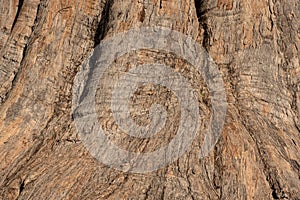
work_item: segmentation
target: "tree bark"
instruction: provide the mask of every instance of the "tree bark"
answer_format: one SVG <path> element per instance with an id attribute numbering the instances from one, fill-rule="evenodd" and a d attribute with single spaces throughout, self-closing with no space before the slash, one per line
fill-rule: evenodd
<path id="1" fill-rule="evenodd" d="M 158 0 L 136 1 L 110 0 L 61 0 L 0 0 L 0 168 L 0 199 L 291 199 L 295 200 L 300 198 L 300 25 L 300 2 L 295 0 L 258 0 L 254 2 L 249 0 Z M 224 81 L 228 105 L 226 119 L 222 134 L 212 152 L 202 160 L 197 157 L 211 113 L 210 94 L 202 78 L 193 71 L 187 62 L 167 52 L 142 50 L 125 55 L 112 64 L 111 69 L 118 69 L 125 63 L 142 63 L 161 62 L 180 68 L 189 70 L 192 74 L 191 79 L 200 95 L 199 106 L 202 112 L 203 122 L 190 150 L 170 165 L 149 173 L 134 173 L 118 171 L 97 161 L 87 150 L 78 134 L 74 123 L 72 106 L 74 79 L 95 48 L 101 41 L 133 28 L 159 26 L 171 29 L 191 37 L 204 47 L 217 65 Z M 142 141 L 131 142 L 127 136 L 113 138 L 114 133 L 110 133 L 115 142 L 123 148 L 139 149 L 141 144 L 146 145 L 144 150 L 150 151 L 161 145 L 167 144 L 179 122 L 178 100 L 163 94 L 170 93 L 167 89 L 152 87 L 155 98 L 149 102 L 137 100 L 132 116 L 143 124 L 147 122 L 147 115 L 138 112 L 154 102 L 167 102 L 172 107 L 168 110 L 173 118 L 168 124 L 170 128 L 147 144 Z M 108 117 L 103 121 L 99 120 L 108 129 L 113 129 L 109 124 L 112 119 Z M 149 88 L 140 88 L 140 93 L 145 96 Z"/>

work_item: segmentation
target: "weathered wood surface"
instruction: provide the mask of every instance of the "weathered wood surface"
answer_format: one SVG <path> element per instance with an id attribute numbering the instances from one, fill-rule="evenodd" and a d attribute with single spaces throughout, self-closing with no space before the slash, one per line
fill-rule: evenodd
<path id="1" fill-rule="evenodd" d="M 0 199 L 295 199 L 300 199 L 300 22 L 300 2 L 296 0 L 259 0 L 254 2 L 249 0 L 185 0 L 160 0 L 134 1 L 112 0 L 18 0 L 0 1 L 0 178 Z M 204 98 L 198 103 L 204 114 L 202 128 L 190 151 L 172 164 L 155 172 L 143 174 L 136 174 L 121 172 L 110 168 L 100 163 L 91 156 L 78 136 L 72 117 L 72 88 L 75 75 L 94 48 L 102 39 L 111 37 L 117 33 L 139 26 L 161 26 L 173 29 L 190 36 L 205 47 L 218 66 L 225 84 L 228 104 L 226 122 L 219 142 L 207 158 L 201 160 L 196 156 L 200 147 L 201 133 L 205 128 L 210 115 L 209 97 L 201 77 L 194 77 Z M 164 52 L 141 52 L 119 58 L 112 68 L 126 62 L 138 62 L 145 63 L 156 61 L 189 69 L 189 65 L 182 60 Z M 169 127 L 176 129 L 178 123 L 177 104 L 176 99 L 156 94 L 153 102 L 166 102 L 173 106 L 169 110 L 174 118 Z M 167 143 L 171 133 L 167 131 L 170 135 L 163 137 L 163 141 L 152 141 L 147 148 L 151 150 L 162 144 Z M 137 99 L 134 109 L 138 110 L 150 105 Z M 148 120 L 139 112 L 132 114 L 143 123 Z M 129 145 L 128 141 L 116 138 L 116 143 L 125 147 Z M 155 93 L 167 93 L 162 89 L 150 88 Z M 145 95 L 147 88 L 141 88 L 140 94 Z"/>

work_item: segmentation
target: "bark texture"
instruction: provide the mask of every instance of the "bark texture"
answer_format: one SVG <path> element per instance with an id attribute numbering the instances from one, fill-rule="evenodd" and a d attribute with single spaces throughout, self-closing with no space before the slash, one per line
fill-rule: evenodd
<path id="1" fill-rule="evenodd" d="M 300 198 L 300 24 L 300 2 L 296 0 L 167 0 L 37 0 L 0 0 L 0 195 L 0 199 L 291 199 L 295 200 Z M 136 174 L 121 172 L 110 168 L 100 163 L 91 156 L 78 136 L 72 117 L 72 88 L 75 75 L 94 48 L 102 39 L 111 37 L 116 33 L 143 26 L 163 26 L 193 37 L 198 43 L 204 46 L 218 66 L 222 74 L 226 89 L 228 105 L 226 121 L 221 137 L 214 149 L 207 158 L 201 160 L 196 156 L 201 144 L 201 134 L 207 125 L 210 114 L 209 94 L 200 76 L 193 72 L 187 62 L 165 52 L 156 52 L 142 51 L 126 55 L 117 60 L 111 68 L 116 69 L 125 63 L 149 63 L 156 61 L 187 70 L 187 74 L 194 73 L 195 87 L 202 97 L 199 106 L 203 112 L 203 123 L 191 150 L 172 164 L 155 172 L 144 174 Z M 154 102 L 165 102 L 171 106 L 168 110 L 173 117 L 165 131 L 150 142 L 136 141 L 132 143 L 124 136 L 113 138 L 115 142 L 125 148 L 152 150 L 168 142 L 177 126 L 179 118 L 176 99 L 163 94 L 170 92 L 163 88 L 148 87 L 142 88 L 136 93 L 145 98 L 152 91 L 153 97 L 150 101 L 134 99 L 132 116 L 142 124 L 147 122 L 147 115 L 138 112 Z M 112 119 L 108 116 L 101 121 L 109 132 Z"/>

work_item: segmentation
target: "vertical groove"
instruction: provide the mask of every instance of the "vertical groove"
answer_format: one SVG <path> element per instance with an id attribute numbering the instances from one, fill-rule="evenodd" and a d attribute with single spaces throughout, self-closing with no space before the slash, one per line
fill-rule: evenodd
<path id="1" fill-rule="evenodd" d="M 202 44 L 206 50 L 209 50 L 210 39 L 210 35 L 208 30 L 207 19 L 206 13 L 208 10 L 207 5 L 206 5 L 204 0 L 195 0 L 194 2 L 195 4 L 196 12 L 199 24 L 201 25 L 204 30 L 204 31 L 203 43 Z"/>
<path id="2" fill-rule="evenodd" d="M 101 19 L 96 31 L 96 33 L 94 37 L 94 47 L 96 47 L 104 37 L 108 27 L 107 27 L 109 20 L 109 15 L 111 7 L 113 3 L 113 0 L 107 0 L 105 3 L 101 16 Z"/>
<path id="3" fill-rule="evenodd" d="M 18 5 L 17 12 L 13 22 L 11 30 L 13 30 L 16 24 L 17 20 L 19 16 L 24 3 L 24 0 L 19 0 Z"/>

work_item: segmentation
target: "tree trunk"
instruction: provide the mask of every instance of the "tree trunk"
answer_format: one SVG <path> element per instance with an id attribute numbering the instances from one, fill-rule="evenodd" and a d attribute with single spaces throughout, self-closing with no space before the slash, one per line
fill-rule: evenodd
<path id="1" fill-rule="evenodd" d="M 300 2 L 296 0 L 258 0 L 254 2 L 249 0 L 167 0 L 130 1 L 116 0 L 78 0 L 74 1 L 42 0 L 0 0 L 0 151 L 0 199 L 296 199 L 300 198 L 300 25 Z M 168 28 L 190 37 L 205 49 L 216 64 L 223 81 L 227 100 L 227 112 L 223 129 L 217 143 L 205 158 L 198 157 L 211 116 L 212 93 L 206 83 L 205 79 L 195 71 L 189 62 L 169 52 L 161 50 L 148 50 L 132 51 L 115 60 L 108 69 L 117 80 L 123 67 L 154 62 L 165 64 L 182 73 L 189 79 L 198 96 L 201 123 L 191 146 L 186 152 L 172 163 L 150 172 L 140 173 L 119 170 L 104 164 L 95 159 L 87 149 L 79 133 L 74 120 L 74 81 L 85 83 L 85 79 L 75 78 L 83 69 L 94 48 L 102 42 L 128 30 L 156 26 Z M 151 140 L 139 138 L 135 140 L 118 131 L 107 107 L 98 102 L 96 109 L 104 112 L 99 121 L 115 144 L 125 149 L 142 153 L 152 151 L 167 144 L 176 134 L 181 118 L 180 102 L 172 92 L 165 87 L 150 84 L 139 88 L 132 97 L 131 116 L 136 122 L 142 125 L 149 123 L 149 107 L 154 103 L 168 105 L 166 109 L 168 117 L 165 128 Z M 99 99 L 112 95 L 110 90 L 101 93 L 101 89 L 95 96 Z M 104 88 L 116 83 L 108 79 L 101 84 Z"/>

